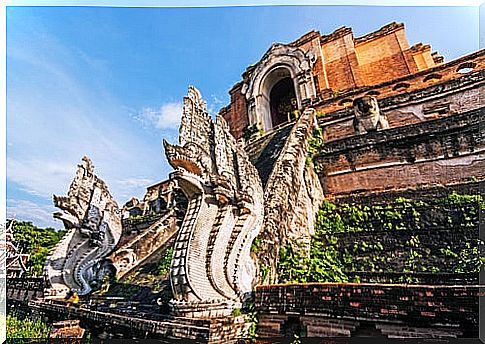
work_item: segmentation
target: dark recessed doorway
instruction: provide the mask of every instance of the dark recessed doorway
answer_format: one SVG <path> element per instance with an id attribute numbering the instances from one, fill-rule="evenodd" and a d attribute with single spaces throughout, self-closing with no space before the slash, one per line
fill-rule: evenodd
<path id="1" fill-rule="evenodd" d="M 295 92 L 293 81 L 290 77 L 286 77 L 276 83 L 271 90 L 270 95 L 270 106 L 272 123 L 272 127 L 275 127 L 279 125 L 290 121 L 295 118 L 295 113 L 298 108 Z"/>

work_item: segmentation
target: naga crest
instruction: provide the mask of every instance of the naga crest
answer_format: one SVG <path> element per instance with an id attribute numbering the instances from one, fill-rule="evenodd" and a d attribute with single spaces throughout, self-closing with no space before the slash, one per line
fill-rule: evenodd
<path id="1" fill-rule="evenodd" d="M 201 304 L 210 304 L 212 314 L 229 314 L 231 309 L 239 305 L 256 281 L 256 264 L 250 256 L 251 243 L 259 232 L 263 218 L 263 190 L 257 170 L 250 162 L 246 152 L 239 146 L 229 131 L 226 121 L 219 115 L 214 122 L 209 114 L 198 90 L 190 85 L 184 104 L 178 146 L 164 142 L 165 153 L 169 163 L 175 169 L 170 178 L 176 181 L 189 200 L 187 212 L 174 246 L 171 273 L 172 288 L 174 293 L 173 307 L 176 313 L 188 316 L 203 316 L 193 309 L 201 309 Z"/>
<path id="2" fill-rule="evenodd" d="M 376 98 L 369 96 L 362 96 L 364 97 L 356 98 L 353 102 L 354 116 L 354 128 L 357 134 L 361 134 L 382 129 L 388 129 L 389 125 L 387 119 L 384 114 L 381 113 L 379 109 L 378 103 Z"/>
<path id="3" fill-rule="evenodd" d="M 79 165 L 74 178 L 70 186 L 67 196 L 53 196 L 54 204 L 63 211 L 54 213 L 54 217 L 63 221 L 67 232 L 53 250 L 47 260 L 44 273 L 51 286 L 50 291 L 56 296 L 64 296 L 70 291 L 84 295 L 100 284 L 104 276 L 108 274 L 113 274 L 112 268 L 104 259 L 114 248 L 120 238 L 122 231 L 120 212 L 117 204 L 111 195 L 105 183 L 94 174 L 94 168 L 89 158 L 82 157 L 83 163 Z"/>

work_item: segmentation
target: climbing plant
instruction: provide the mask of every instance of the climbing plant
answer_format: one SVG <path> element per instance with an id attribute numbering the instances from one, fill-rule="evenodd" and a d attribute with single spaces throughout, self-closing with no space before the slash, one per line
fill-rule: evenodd
<path id="1" fill-rule="evenodd" d="M 322 172 L 319 164 L 314 164 L 313 162 L 313 158 L 322 148 L 324 144 L 323 134 L 322 129 L 319 127 L 313 130 L 312 136 L 310 140 L 309 139 L 308 151 L 305 162 L 307 166 L 312 166 L 312 164 L 316 173 Z"/>
<path id="2" fill-rule="evenodd" d="M 162 256 L 162 257 L 159 262 L 158 270 L 158 274 L 161 275 L 168 275 L 170 271 L 172 257 L 173 255 L 173 247 L 171 247 L 165 251 Z"/>
<path id="3" fill-rule="evenodd" d="M 390 282 L 419 283 L 417 279 L 408 275 L 422 272 L 433 273 L 477 273 L 485 262 L 480 256 L 483 251 L 483 242 L 478 239 L 479 210 L 485 208 L 485 203 L 480 195 L 461 195 L 454 192 L 447 196 L 429 201 L 415 200 L 400 197 L 384 204 L 338 204 L 328 201 L 323 203 L 317 215 L 315 226 L 315 234 L 312 238 L 309 247 L 300 247 L 292 242 L 281 248 L 278 269 L 279 277 L 282 282 L 360 282 L 362 273 L 402 273 L 403 275 Z M 433 230 L 458 231 L 448 237 L 448 241 L 429 243 Z M 463 240 L 455 240 L 456 235 L 463 235 Z M 368 278 L 368 282 L 379 282 L 375 279 Z M 443 247 L 436 248 L 436 244 Z"/>

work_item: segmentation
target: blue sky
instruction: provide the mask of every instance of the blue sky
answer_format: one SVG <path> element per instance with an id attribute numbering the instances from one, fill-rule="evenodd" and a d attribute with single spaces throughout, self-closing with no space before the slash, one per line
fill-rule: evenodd
<path id="1" fill-rule="evenodd" d="M 32 7 L 7 7 L 7 216 L 33 221 L 36 225 L 62 227 L 52 217 L 52 194 L 65 195 L 80 158 L 86 154 L 93 160 L 97 173 L 107 183 L 120 206 L 132 196 L 142 197 L 147 186 L 166 178 L 170 169 L 164 158 L 161 142 L 163 137 L 174 143 L 177 138 L 182 99 L 190 83 L 200 89 L 213 114 L 229 102 L 228 91 L 249 64 L 257 62 L 273 42 L 290 42 L 313 28 L 326 35 L 342 25 L 352 26 L 355 36 L 364 35 L 392 21 L 404 22 L 409 43 L 429 43 L 444 56 L 447 61 L 478 50 L 478 7 L 389 7 L 327 6 L 273 6 L 266 7 L 186 8 Z"/>

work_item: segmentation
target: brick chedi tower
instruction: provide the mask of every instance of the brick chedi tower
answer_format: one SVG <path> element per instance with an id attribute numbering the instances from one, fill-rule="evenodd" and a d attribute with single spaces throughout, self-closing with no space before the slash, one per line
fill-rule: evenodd
<path id="1" fill-rule="evenodd" d="M 104 185 L 92 173 L 92 165 L 86 159 L 66 197 L 55 197 L 75 238 L 72 251 L 61 241 L 46 265 L 58 286 L 76 277 L 82 285 L 99 288 L 105 276 L 115 275 L 122 283 L 134 282 L 152 291 L 139 290 L 140 307 L 118 303 L 118 315 L 108 307 L 105 313 L 91 307 L 91 293 L 84 287 L 83 304 L 78 308 L 41 300 L 33 304 L 41 310 L 113 326 L 105 332 L 125 332 L 124 336 L 159 336 L 165 338 L 191 338 L 210 343 L 234 342 L 249 332 L 248 314 L 253 304 L 258 318 L 257 334 L 262 337 L 289 337 L 378 336 L 408 338 L 476 337 L 478 333 L 480 252 L 484 249 L 479 237 L 478 218 L 484 207 L 480 189 L 485 179 L 485 138 L 482 95 L 485 90 L 485 49 L 446 63 L 425 44 L 408 45 L 403 24 L 391 23 L 372 33 L 355 38 L 350 28 L 343 27 L 326 36 L 313 30 L 290 44 L 274 43 L 258 62 L 244 70 L 241 81 L 230 89 L 231 101 L 213 120 L 199 91 L 191 86 L 185 101 L 178 146 L 164 142 L 166 158 L 174 169 L 168 181 L 149 187 L 143 201 L 132 199 L 122 208 L 129 216 L 121 222 L 121 214 Z M 107 228 L 93 209 L 103 210 L 108 219 L 120 220 Z M 169 257 L 171 269 L 162 277 L 158 265 Z M 153 293 L 164 277 L 168 294 Z M 109 228 L 115 229 L 116 239 L 103 244 L 99 238 L 111 239 Z M 68 214 L 79 208 L 82 216 L 74 219 Z M 77 194 L 88 196 L 82 205 Z M 163 307 L 154 311 L 154 302 Z"/>
<path id="2" fill-rule="evenodd" d="M 260 174 L 265 196 L 265 216 L 257 251 L 262 272 L 269 271 L 269 277 L 256 287 L 256 307 L 259 312 L 258 334 L 264 337 L 301 335 L 311 337 L 372 335 L 405 338 L 454 337 L 473 337 L 478 335 L 478 278 L 484 264 L 478 259 L 484 248 L 479 236 L 479 214 L 484 204 L 480 192 L 485 176 L 485 138 L 482 95 L 485 90 L 485 49 L 446 63 L 426 45 L 420 43 L 410 47 L 405 37 L 403 24 L 391 23 L 372 33 L 355 39 L 350 28 L 342 28 L 327 36 L 313 31 L 289 44 L 273 44 L 260 61 L 245 70 L 242 81 L 230 89 L 231 103 L 220 112 L 228 121 L 232 134 L 241 141 Z M 309 236 L 310 254 L 301 254 L 297 239 Z M 311 216 L 324 198 L 324 202 L 313 222 Z M 315 115 L 312 121 L 310 109 Z"/>
<path id="3" fill-rule="evenodd" d="M 393 22 L 376 31 L 361 37 L 354 37 L 351 28 L 342 27 L 328 35 L 322 35 L 316 31 L 311 31 L 295 41 L 288 44 L 274 44 L 255 65 L 249 66 L 243 74 L 243 81 L 235 85 L 229 92 L 231 96 L 231 104 L 219 110 L 230 126 L 231 132 L 237 139 L 241 138 L 245 129 L 252 125 L 256 125 L 261 129 L 267 131 L 287 120 L 286 113 L 295 110 L 301 110 L 303 106 L 311 104 L 315 107 L 327 100 L 352 90 L 372 87 L 435 67 L 443 62 L 443 58 L 436 53 L 432 53 L 429 45 L 417 44 L 410 47 L 404 32 L 404 24 Z M 260 112 L 259 117 L 255 116 L 255 112 Z"/>

